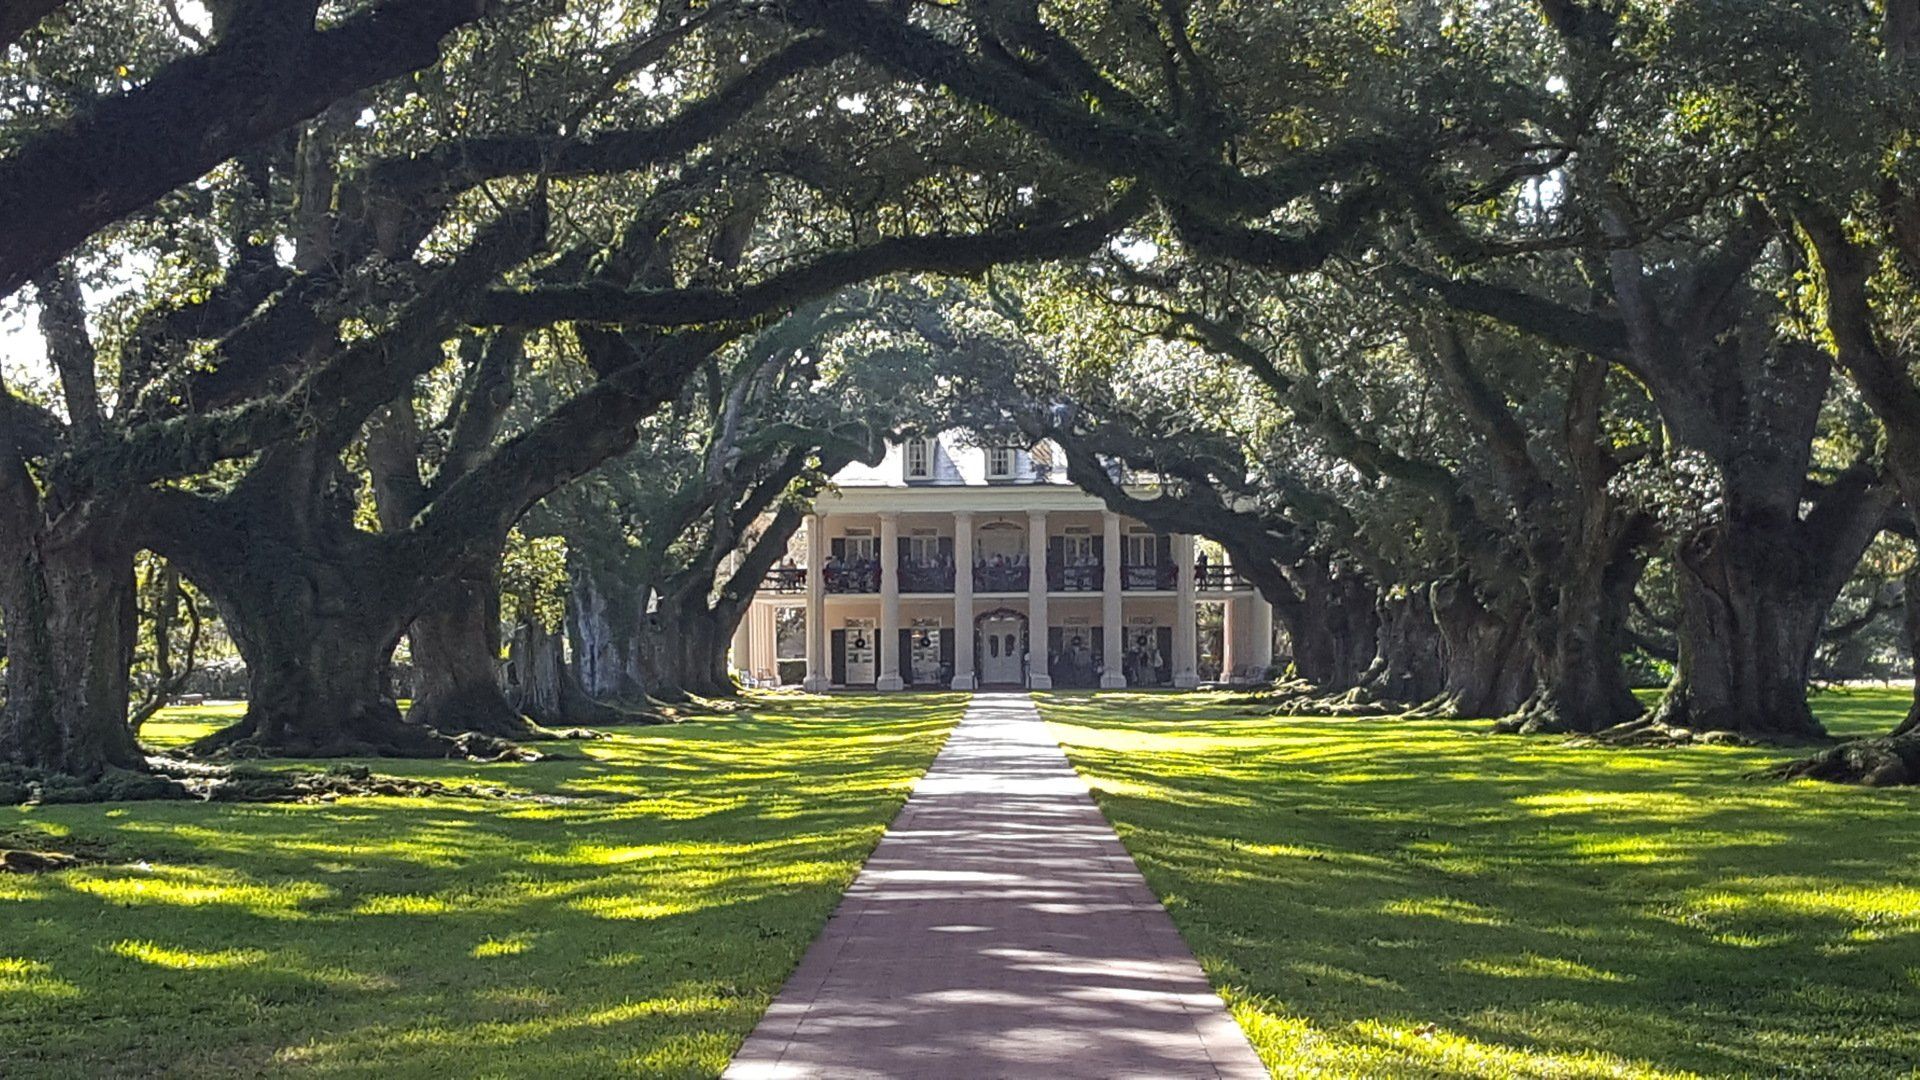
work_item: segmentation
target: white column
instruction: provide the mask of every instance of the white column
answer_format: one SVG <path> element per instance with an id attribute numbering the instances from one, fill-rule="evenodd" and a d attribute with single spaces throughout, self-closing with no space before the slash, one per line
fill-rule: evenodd
<path id="1" fill-rule="evenodd" d="M 880 668 L 876 683 L 876 690 L 891 691 L 903 689 L 904 683 L 900 675 L 902 659 L 899 654 L 900 603 L 899 596 L 898 522 L 896 513 L 881 513 L 880 521 L 881 609 L 879 650 Z"/>
<path id="2" fill-rule="evenodd" d="M 1195 548 L 1194 537 L 1186 534 L 1174 534 L 1171 547 L 1177 570 L 1176 619 L 1173 637 L 1173 684 L 1179 688 L 1192 688 L 1198 684 L 1197 665 L 1196 592 L 1194 574 Z"/>
<path id="3" fill-rule="evenodd" d="M 1231 556 L 1223 555 L 1222 568 L 1227 586 L 1222 606 L 1222 646 L 1220 681 L 1230 683 L 1243 660 L 1244 651 L 1241 640 L 1247 629 L 1246 604 L 1245 598 L 1236 594 L 1232 587 L 1233 582 Z"/>
<path id="4" fill-rule="evenodd" d="M 826 692 L 831 686 L 830 658 L 828 654 L 829 637 L 825 623 L 825 569 L 827 545 L 826 534 L 826 515 L 814 514 L 807 519 L 806 526 L 808 538 L 806 632 L 806 675 L 803 686 L 806 691 L 817 693 Z"/>
<path id="5" fill-rule="evenodd" d="M 1252 649 L 1248 664 L 1259 668 L 1263 678 L 1265 670 L 1274 663 L 1274 615 L 1272 605 L 1257 589 L 1252 596 Z"/>
<path id="6" fill-rule="evenodd" d="M 1029 511 L 1028 537 L 1029 541 L 1028 567 L 1029 577 L 1028 597 L 1029 603 L 1028 643 L 1029 687 L 1033 689 L 1051 689 L 1051 679 L 1047 667 L 1048 619 L 1046 511 Z"/>
<path id="7" fill-rule="evenodd" d="M 750 651 L 750 662 L 753 673 L 757 676 L 763 673 L 774 678 L 778 678 L 778 644 L 777 639 L 779 607 L 772 603 L 759 603 L 752 610 L 752 639 Z"/>
<path id="8" fill-rule="evenodd" d="M 954 517 L 954 559 L 955 565 L 954 602 L 955 652 L 952 690 L 972 690 L 976 688 L 974 628 L 973 573 L 973 515 L 969 512 L 955 512 Z"/>
<path id="9" fill-rule="evenodd" d="M 1121 533 L 1119 516 L 1111 511 L 1102 511 L 1103 535 L 1102 643 L 1104 668 L 1100 680 L 1101 689 L 1124 688 L 1126 684 L 1122 659 L 1124 647 Z"/>
<path id="10" fill-rule="evenodd" d="M 750 603 L 747 610 L 743 613 L 734 635 L 731 656 L 731 667 L 744 678 L 752 676 L 752 651 L 754 614 L 758 605 Z"/>

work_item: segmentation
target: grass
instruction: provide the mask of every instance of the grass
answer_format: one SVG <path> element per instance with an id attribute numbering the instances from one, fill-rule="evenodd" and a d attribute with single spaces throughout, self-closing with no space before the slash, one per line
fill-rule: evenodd
<path id="1" fill-rule="evenodd" d="M 1920 793 L 1741 780 L 1742 773 L 1782 758 L 1779 752 L 1717 747 L 1636 751 L 1563 749 L 1553 741 L 1484 736 L 1484 723 L 1249 717 L 1218 694 L 1045 695 L 1042 711 L 1270 1069 L 1280 1077 L 1920 1077 Z M 1815 705 L 1840 734 L 1884 732 L 1905 712 L 1904 690 L 1822 694 Z"/>
<path id="2" fill-rule="evenodd" d="M 808 700 L 768 695 L 748 713 L 662 728 L 628 729 L 603 742 L 565 744 L 585 759 L 525 764 L 377 762 L 383 773 L 500 785 L 565 801 L 357 798 L 310 805 L 131 804 L 0 809 L 0 835 L 24 846 L 61 840 L 105 853 L 101 864 L 45 876 L 0 876 L 0 1076 L 255 1075 L 295 1071 L 328 1077 L 713 1076 L 720 1071 L 809 943 L 960 713 L 960 695 Z M 175 744 L 203 733 L 235 710 L 213 707 L 170 711 L 147 726 L 150 741 Z"/>

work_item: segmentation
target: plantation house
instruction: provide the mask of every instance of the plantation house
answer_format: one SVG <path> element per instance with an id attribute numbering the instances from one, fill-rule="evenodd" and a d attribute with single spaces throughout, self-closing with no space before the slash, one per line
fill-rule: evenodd
<path id="1" fill-rule="evenodd" d="M 1227 565 L 1219 552 L 1198 546 L 1193 536 L 1164 534 L 1114 512 L 1067 481 L 1053 447 L 978 446 L 958 431 L 892 445 L 880 466 L 852 465 L 818 498 L 789 559 L 767 575 L 735 637 L 733 664 L 753 684 L 801 680 L 807 689 L 904 688 L 1193 686 L 1207 680 L 1241 681 L 1264 671 L 1273 658 L 1272 607 Z"/>

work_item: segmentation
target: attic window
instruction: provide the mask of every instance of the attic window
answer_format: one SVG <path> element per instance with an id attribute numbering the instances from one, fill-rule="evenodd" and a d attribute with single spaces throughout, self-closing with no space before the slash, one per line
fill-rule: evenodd
<path id="1" fill-rule="evenodd" d="M 997 446 L 988 448 L 987 453 L 987 474 L 990 479 L 1006 479 L 1014 476 L 1015 452 L 1011 447 Z"/>
<path id="2" fill-rule="evenodd" d="M 905 473 L 907 479 L 930 479 L 932 474 L 932 440 L 920 438 L 908 440 L 905 446 Z"/>

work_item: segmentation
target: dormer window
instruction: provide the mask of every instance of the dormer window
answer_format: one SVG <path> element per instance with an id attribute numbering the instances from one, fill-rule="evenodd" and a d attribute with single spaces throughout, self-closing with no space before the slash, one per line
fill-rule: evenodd
<path id="1" fill-rule="evenodd" d="M 1009 479 L 1013 477 L 1015 465 L 1015 451 L 1012 447 L 996 446 L 987 449 L 987 475 L 989 479 Z"/>
<path id="2" fill-rule="evenodd" d="M 904 447 L 905 475 L 908 480 L 923 480 L 932 478 L 933 448 L 933 439 L 915 438 L 908 441 Z"/>

